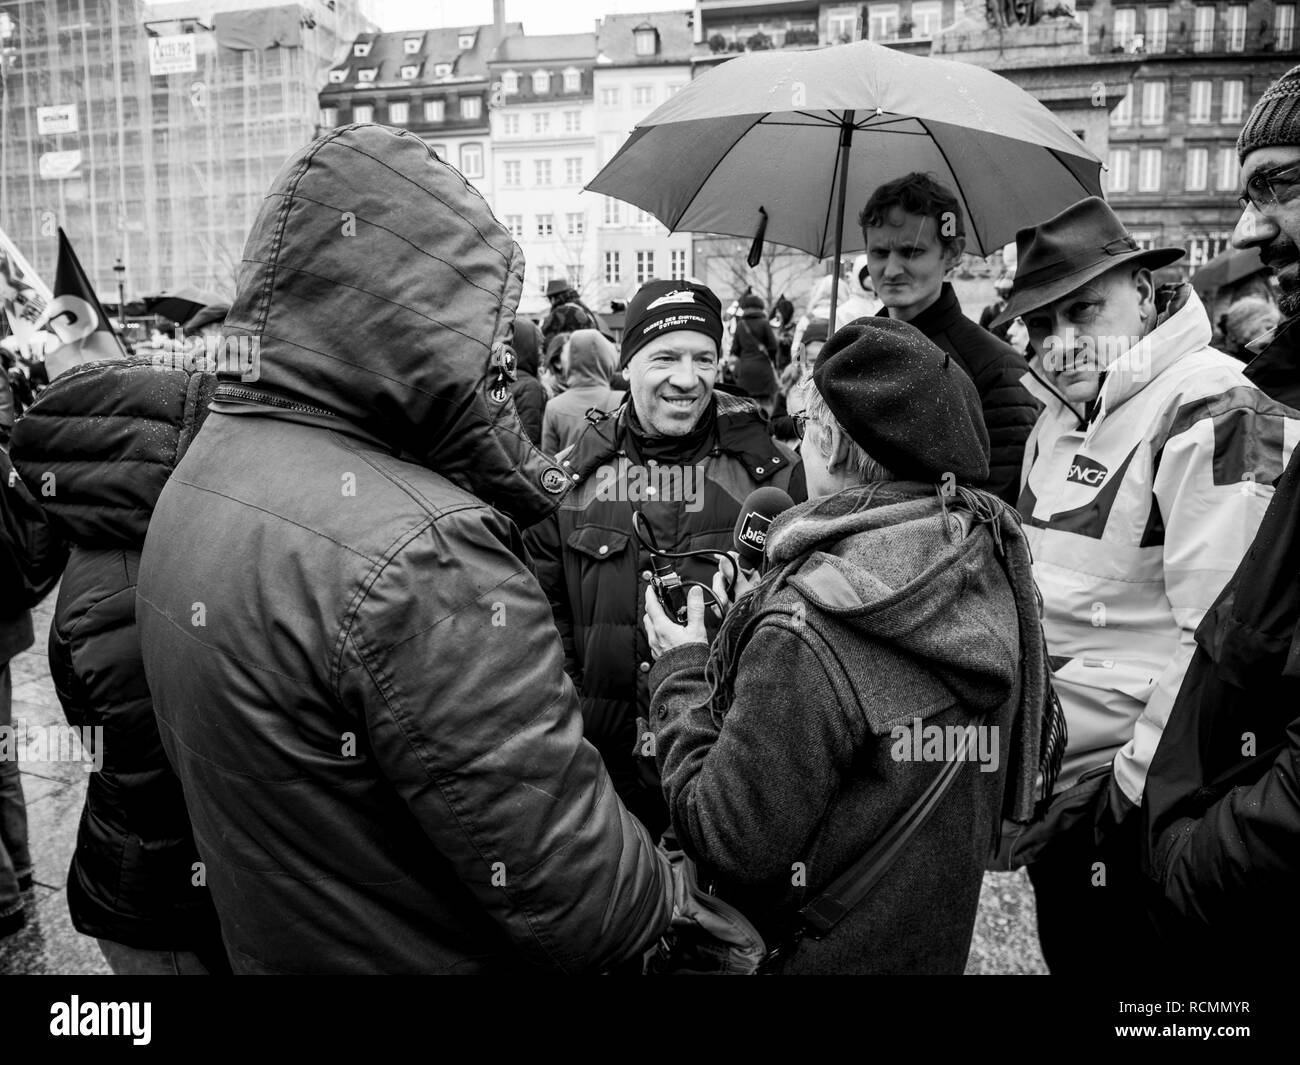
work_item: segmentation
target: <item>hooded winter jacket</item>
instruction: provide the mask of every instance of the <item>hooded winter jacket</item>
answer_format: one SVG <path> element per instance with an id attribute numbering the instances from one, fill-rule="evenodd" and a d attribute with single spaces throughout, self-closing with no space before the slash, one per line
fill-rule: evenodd
<path id="1" fill-rule="evenodd" d="M 738 639 L 731 696 L 715 719 L 705 665 L 711 651 L 702 643 L 666 651 L 650 671 L 651 727 L 676 837 L 717 881 L 717 893 L 754 921 L 770 947 L 780 942 L 785 921 L 851 865 L 911 806 L 955 752 L 956 729 L 981 725 L 951 788 L 874 889 L 825 939 L 803 941 L 784 971 L 794 973 L 962 973 L 967 958 L 985 864 L 999 827 L 1015 721 L 1031 703 L 1042 704 L 1047 675 L 1027 547 L 1018 523 L 1003 503 L 982 495 L 996 517 L 980 522 L 957 501 L 945 508 L 933 486 L 899 482 L 858 487 L 796 507 L 772 523 L 767 542 L 770 595 L 762 595 Z"/>
<path id="2" fill-rule="evenodd" d="M 607 412 L 618 406 L 626 394 L 613 392 L 610 383 L 617 361 L 613 345 L 596 330 L 578 330 L 570 336 L 566 390 L 547 404 L 543 420 L 542 449 L 547 455 L 556 455 L 576 442 L 588 423 L 588 411 Z"/>
<path id="3" fill-rule="evenodd" d="M 529 530 L 527 539 L 564 643 L 567 667 L 581 691 L 586 734 L 601 752 L 624 802 L 656 833 L 667 825 L 667 815 L 654 761 L 639 743 L 638 717 L 645 718 L 650 703 L 646 682 L 651 660 L 643 623 L 645 590 L 652 574 L 653 557 L 633 534 L 633 511 L 641 512 L 658 548 L 672 552 L 700 549 L 732 550 L 734 526 L 747 495 L 761 485 L 775 485 L 802 499 L 800 486 L 791 482 L 800 462 L 792 452 L 771 439 L 753 401 L 715 392 L 715 429 L 704 441 L 658 439 L 672 450 L 652 458 L 639 455 L 630 399 L 611 416 L 588 426 L 576 445 L 559 460 L 575 486 L 555 516 Z M 683 579 L 709 584 L 717 567 L 714 559 L 690 558 L 672 564 Z"/>
<path id="4" fill-rule="evenodd" d="M 735 372 L 735 383 L 750 396 L 772 398 L 778 390 L 775 368 L 778 352 L 778 342 L 762 306 L 755 308 L 745 308 L 735 320 L 733 337 L 730 353 L 739 360 Z"/>
<path id="5" fill-rule="evenodd" d="M 1153 907 L 1165 964 L 1180 971 L 1238 971 L 1244 966 L 1263 965 L 1300 950 L 1300 931 L 1293 918 L 1300 877 L 1295 845 L 1300 836 L 1300 453 L 1293 453 L 1248 553 L 1196 631 L 1196 649 L 1150 767 L 1143 798 L 1144 869 L 1159 885 L 1163 899 Z M 1300 365 L 1300 329 L 1295 321 L 1273 338 L 1265 365 Z M 1276 398 L 1295 398 L 1295 380 L 1278 376 Z"/>
<path id="6" fill-rule="evenodd" d="M 281 171 L 252 229 L 226 334 L 258 345 L 257 380 L 220 384 L 208 421 L 161 494 L 141 562 L 137 605 L 145 664 L 164 744 L 183 784 L 232 964 L 238 973 L 481 972 L 540 968 L 564 972 L 601 970 L 637 955 L 664 930 L 671 910 L 669 871 L 642 827 L 621 806 L 595 750 L 582 739 L 582 719 L 547 601 L 530 572 L 517 526 L 544 518 L 562 498 L 568 478 L 525 437 L 510 397 L 506 344 L 523 281 L 523 255 L 476 191 L 414 135 L 372 124 L 338 128 L 299 151 Z M 355 217 L 355 233 L 339 228 L 344 211 Z"/>
<path id="7" fill-rule="evenodd" d="M 974 382 L 979 393 L 990 444 L 990 476 L 981 487 L 1014 505 L 1018 496 L 1025 444 L 1038 416 L 1039 406 L 1021 383 L 1026 364 L 1021 354 L 966 317 L 951 283 L 945 282 L 937 301 L 908 322 L 953 357 Z M 882 307 L 878 314 L 887 317 L 889 309 Z"/>
<path id="8" fill-rule="evenodd" d="M 1020 505 L 1033 552 L 1035 576 L 1044 600 L 1044 627 L 1053 661 L 1055 685 L 1066 713 L 1070 742 L 1057 786 L 1062 793 L 1091 769 L 1113 763 L 1115 783 L 1130 804 L 1140 803 L 1148 766 L 1193 653 L 1195 630 L 1249 546 L 1300 433 L 1300 418 L 1249 383 L 1236 360 L 1210 348 L 1211 328 L 1202 303 L 1187 285 L 1166 319 L 1110 367 L 1090 422 L 1031 371 L 1023 380 L 1046 406 L 1026 446 L 1026 478 Z"/>
<path id="9" fill-rule="evenodd" d="M 542 341 L 540 330 L 532 322 L 525 319 L 518 319 L 515 323 L 512 344 L 516 357 L 516 376 L 510 387 L 520 421 L 534 444 L 542 445 L 543 414 L 547 401 L 546 391 L 539 378 L 539 358 Z"/>
<path id="10" fill-rule="evenodd" d="M 142 949 L 198 952 L 210 969 L 226 968 L 217 918 L 207 887 L 195 883 L 196 850 L 181 786 L 163 751 L 143 667 L 135 616 L 135 592 L 140 556 L 153 508 L 171 471 L 196 434 L 216 383 L 214 376 L 170 367 L 171 358 L 91 363 L 62 373 L 18 423 L 13 446 L 14 464 L 46 512 L 57 535 L 71 545 L 49 635 L 49 669 L 66 718 L 76 728 L 102 728 L 101 769 L 90 774 L 68 881 L 68 903 L 74 926 L 82 933 Z"/>

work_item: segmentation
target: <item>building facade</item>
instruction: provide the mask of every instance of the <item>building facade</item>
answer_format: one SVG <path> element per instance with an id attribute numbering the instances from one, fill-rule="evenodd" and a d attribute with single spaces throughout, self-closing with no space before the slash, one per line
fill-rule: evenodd
<path id="1" fill-rule="evenodd" d="M 321 128 L 356 122 L 374 122 L 411 130 L 423 138 L 443 160 L 450 162 L 490 200 L 493 191 L 489 110 L 491 91 L 488 62 L 503 38 L 522 33 L 521 24 L 500 22 L 488 25 L 361 34 L 352 41 L 346 54 L 331 70 L 319 95 Z"/>
<path id="2" fill-rule="evenodd" d="M 691 80 L 693 45 L 689 11 L 685 10 L 641 15 L 604 17 L 597 34 L 597 51 L 593 81 L 598 162 L 601 168 L 614 156 L 637 124 Z M 653 278 L 684 278 L 693 274 L 691 234 L 672 234 L 650 214 L 613 198 L 593 196 L 597 239 L 598 283 L 594 290 L 601 308 L 613 301 L 626 301 L 642 283 Z"/>
<path id="3" fill-rule="evenodd" d="M 594 302 L 600 286 L 594 225 L 600 199 L 581 190 L 596 171 L 596 143 L 593 84 L 596 49 L 595 33 L 507 37 L 501 42 L 489 64 L 499 103 L 491 112 L 493 149 L 492 202 L 497 215 L 524 250 L 526 270 L 520 313 L 534 315 L 546 310 L 545 288 L 553 281 L 565 278 L 587 303 Z"/>
<path id="4" fill-rule="evenodd" d="M 340 49 L 370 23 L 360 0 L 306 0 L 296 3 L 220 0 L 158 4 L 129 0 L 0 0 L 0 223 L 48 284 L 53 282 L 59 226 L 67 232 L 94 286 L 116 303 L 115 260 L 122 259 L 127 299 L 187 284 L 232 297 L 246 235 L 281 164 L 316 133 L 317 91 Z"/>
<path id="5" fill-rule="evenodd" d="M 1125 54 L 1140 62 L 1129 92 L 1109 114 L 1106 196 L 1142 244 L 1186 247 L 1183 271 L 1192 271 L 1226 248 L 1240 212 L 1236 202 L 1241 176 L 1235 145 L 1245 118 L 1269 84 L 1300 60 L 1295 3 L 1216 3 L 1176 2 L 1118 4 L 1099 0 L 1078 13 L 1085 26 L 1089 51 L 1095 55 Z"/>

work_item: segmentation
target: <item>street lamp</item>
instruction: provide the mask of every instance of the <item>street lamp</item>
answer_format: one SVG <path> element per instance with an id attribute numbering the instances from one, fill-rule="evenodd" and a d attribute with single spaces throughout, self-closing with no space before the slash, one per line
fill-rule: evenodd
<path id="1" fill-rule="evenodd" d="M 124 285 L 125 266 L 120 256 L 116 259 L 112 268 L 116 275 L 119 299 L 119 323 L 121 330 L 125 332 L 126 324 Z"/>

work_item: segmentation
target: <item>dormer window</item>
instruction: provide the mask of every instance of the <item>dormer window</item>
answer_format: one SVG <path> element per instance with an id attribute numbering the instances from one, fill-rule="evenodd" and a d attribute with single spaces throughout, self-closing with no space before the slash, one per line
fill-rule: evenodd
<path id="1" fill-rule="evenodd" d="M 472 49 L 475 43 L 475 33 L 461 33 L 458 38 L 458 47 L 461 51 Z"/>
<path id="2" fill-rule="evenodd" d="M 367 42 L 359 42 L 354 45 L 354 56 L 360 58 L 368 57 L 371 48 L 371 44 Z"/>
<path id="3" fill-rule="evenodd" d="M 420 67 L 417 63 L 413 65 L 405 65 L 400 68 L 402 80 L 413 80 L 417 78 L 419 73 Z"/>
<path id="4" fill-rule="evenodd" d="M 417 54 L 420 50 L 422 42 L 422 37 L 406 37 L 403 42 L 404 54 L 408 55 Z"/>
<path id="5" fill-rule="evenodd" d="M 377 76 L 378 68 L 374 68 L 362 69 L 358 71 L 358 81 L 361 83 L 367 83 L 374 82 Z"/>
<path id="6" fill-rule="evenodd" d="M 435 77 L 449 77 L 452 73 L 452 64 L 448 63 L 440 63 L 435 65 L 434 72 Z"/>
<path id="7" fill-rule="evenodd" d="M 346 82 L 349 72 L 349 68 L 346 67 L 329 71 L 329 83 L 334 84 L 340 84 Z"/>
<path id="8" fill-rule="evenodd" d="M 536 94 L 542 94 L 549 93 L 551 76 L 549 72 L 545 70 L 535 70 L 532 75 L 533 92 Z"/>
<path id="9" fill-rule="evenodd" d="M 563 92 L 579 92 L 581 89 L 581 71 L 576 68 L 568 68 L 563 73 Z"/>
<path id="10" fill-rule="evenodd" d="M 509 95 L 517 94 L 519 90 L 519 74 L 511 69 L 502 73 L 502 90 L 504 94 Z"/>
<path id="11" fill-rule="evenodd" d="M 637 27 L 634 31 L 635 55 L 644 57 L 656 55 L 658 51 L 658 30 L 648 24 Z"/>

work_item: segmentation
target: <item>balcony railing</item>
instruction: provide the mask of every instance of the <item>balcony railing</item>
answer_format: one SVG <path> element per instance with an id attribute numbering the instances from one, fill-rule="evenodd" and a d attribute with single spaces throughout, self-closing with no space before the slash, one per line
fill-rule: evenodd
<path id="1" fill-rule="evenodd" d="M 1296 34 L 1292 26 L 1276 27 L 1264 22 L 1241 29 L 1220 28 L 1212 31 L 1192 28 L 1171 28 L 1161 35 L 1126 34 L 1117 36 L 1112 28 L 1103 25 L 1089 34 L 1089 51 L 1094 54 L 1179 55 L 1253 55 L 1293 52 L 1296 42 Z"/>

